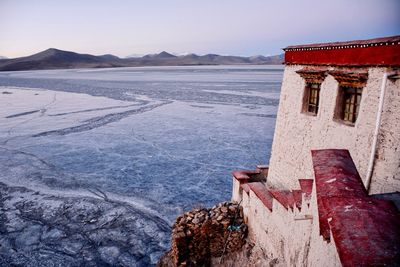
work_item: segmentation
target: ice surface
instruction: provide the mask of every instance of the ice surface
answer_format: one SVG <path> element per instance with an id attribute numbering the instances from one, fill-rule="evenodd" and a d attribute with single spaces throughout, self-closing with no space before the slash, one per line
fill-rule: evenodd
<path id="1" fill-rule="evenodd" d="M 0 72 L 0 181 L 10 185 L 20 185 L 54 195 L 74 192 L 78 195 L 97 197 L 93 192 L 104 192 L 119 203 L 128 203 L 139 215 L 135 219 L 138 225 L 148 236 L 164 235 L 159 241 L 166 243 L 170 230 L 151 226 L 158 217 L 170 225 L 179 213 L 198 205 L 210 206 L 218 202 L 230 199 L 231 185 L 230 172 L 235 169 L 252 168 L 257 164 L 268 163 L 274 128 L 283 69 L 279 67 L 262 66 L 246 67 L 171 67 L 36 71 L 12 72 Z M 154 262 L 166 245 L 161 246 L 138 235 L 137 242 L 143 251 L 152 251 L 149 262 Z M 122 261 L 141 257 L 111 246 L 98 247 L 98 255 L 114 255 Z M 72 240 L 65 249 L 73 251 L 78 250 L 79 242 Z M 60 231 L 54 230 L 46 235 L 62 235 Z M 34 235 L 29 242 L 37 242 Z"/>

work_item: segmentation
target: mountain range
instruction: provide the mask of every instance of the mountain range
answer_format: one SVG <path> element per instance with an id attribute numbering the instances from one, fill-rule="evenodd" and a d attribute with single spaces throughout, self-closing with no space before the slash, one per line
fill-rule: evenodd
<path id="1" fill-rule="evenodd" d="M 151 54 L 140 57 L 119 58 L 119 57 L 109 54 L 98 56 L 87 54 L 82 54 L 51 48 L 30 56 L 10 59 L 0 59 L 0 71 L 38 70 L 47 69 L 60 69 L 83 68 L 100 68 L 123 67 L 156 66 L 177 66 L 200 65 L 220 65 L 269 64 L 282 64 L 284 55 L 266 56 L 242 57 L 238 56 L 225 56 L 214 54 L 199 55 L 193 54 L 189 54 L 181 56 L 177 56 L 164 51 L 157 54 Z"/>

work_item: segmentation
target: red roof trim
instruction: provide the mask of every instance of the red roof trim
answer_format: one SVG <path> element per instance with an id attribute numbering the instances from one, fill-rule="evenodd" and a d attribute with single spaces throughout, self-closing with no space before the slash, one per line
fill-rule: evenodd
<path id="1" fill-rule="evenodd" d="M 341 66 L 400 66 L 400 36 L 396 36 L 394 37 L 384 38 L 360 41 L 342 42 L 335 43 L 315 44 L 296 46 L 290 46 L 284 49 L 285 51 L 285 64 L 314 65 Z"/>
<path id="2" fill-rule="evenodd" d="M 351 48 L 364 47 L 386 45 L 390 45 L 399 44 L 400 40 L 400 34 L 399 36 L 395 36 L 380 38 L 371 39 L 363 40 L 357 40 L 341 42 L 321 43 L 311 44 L 299 45 L 289 46 L 283 49 L 285 51 L 290 51 L 313 50 L 336 49 Z"/>

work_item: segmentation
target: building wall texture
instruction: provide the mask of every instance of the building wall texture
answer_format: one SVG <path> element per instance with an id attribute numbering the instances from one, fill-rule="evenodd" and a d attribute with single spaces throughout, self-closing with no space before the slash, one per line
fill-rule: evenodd
<path id="1" fill-rule="evenodd" d="M 274 199 L 273 201 L 272 210 L 269 210 L 251 190 L 247 193 L 244 190 L 235 192 L 235 188 L 240 187 L 239 181 L 234 179 L 233 181 L 235 185 L 232 200 L 239 202 L 241 201 L 245 220 L 249 228 L 249 239 L 265 251 L 269 262 L 274 266 L 341 266 L 340 260 L 334 242 L 328 242 L 324 240 L 320 233 L 315 186 L 314 185 L 311 200 L 303 196 L 301 209 L 295 207 L 287 209 Z M 267 260 L 265 264 L 259 266 L 268 266 Z M 307 220 L 304 216 L 308 216 Z"/>
<path id="2" fill-rule="evenodd" d="M 305 178 L 313 178 L 311 156 L 310 150 L 335 148 L 349 150 L 359 172 L 365 183 L 379 103 L 380 90 L 384 72 L 392 71 L 384 67 L 363 68 L 368 74 L 367 85 L 363 88 L 359 114 L 356 122 L 352 127 L 334 119 L 334 115 L 339 89 L 339 83 L 329 73 L 321 84 L 318 115 L 314 116 L 302 113 L 303 99 L 305 80 L 295 71 L 302 70 L 305 66 L 299 65 L 286 65 L 281 92 L 280 101 L 272 151 L 268 180 L 269 186 L 289 189 L 298 188 L 298 179 Z M 400 191 L 400 81 L 387 79 L 386 92 L 377 150 L 371 183 L 370 194 Z M 342 70 L 342 67 L 329 67 L 330 70 Z"/>

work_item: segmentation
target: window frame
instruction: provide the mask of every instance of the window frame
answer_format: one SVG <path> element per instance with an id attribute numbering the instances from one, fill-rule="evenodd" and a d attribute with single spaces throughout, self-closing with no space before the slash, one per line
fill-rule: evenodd
<path id="1" fill-rule="evenodd" d="M 305 84 L 304 89 L 304 93 L 302 109 L 302 113 L 313 116 L 317 116 L 319 111 L 320 103 L 321 83 L 319 82 L 314 82 L 306 81 Z M 318 87 L 313 87 L 315 85 Z"/>
<path id="2" fill-rule="evenodd" d="M 360 112 L 361 101 L 362 101 L 363 88 L 349 85 L 339 85 L 338 90 L 338 94 L 336 106 L 336 111 L 334 114 L 334 119 L 339 122 L 346 125 L 353 126 L 355 125 L 359 116 Z"/>

